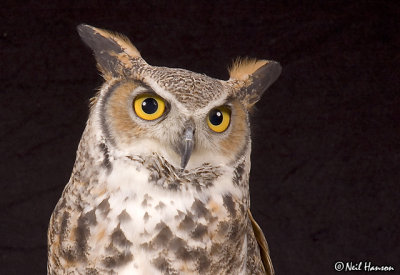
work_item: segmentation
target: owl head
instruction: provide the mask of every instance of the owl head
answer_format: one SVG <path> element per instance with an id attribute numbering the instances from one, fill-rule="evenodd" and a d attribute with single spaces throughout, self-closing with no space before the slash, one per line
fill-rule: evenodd
<path id="1" fill-rule="evenodd" d="M 90 116 L 99 131 L 102 140 L 113 154 L 122 156 L 159 154 L 176 167 L 191 169 L 206 162 L 217 165 L 227 165 L 250 153 L 250 143 L 249 112 L 264 92 L 278 77 L 281 71 L 279 63 L 273 61 L 249 59 L 237 59 L 229 70 L 230 76 L 229 80 L 219 80 L 197 73 L 182 69 L 152 66 L 147 63 L 133 44 L 124 36 L 86 25 L 80 25 L 77 30 L 84 42 L 92 49 L 105 82 L 100 91 L 93 100 Z"/>

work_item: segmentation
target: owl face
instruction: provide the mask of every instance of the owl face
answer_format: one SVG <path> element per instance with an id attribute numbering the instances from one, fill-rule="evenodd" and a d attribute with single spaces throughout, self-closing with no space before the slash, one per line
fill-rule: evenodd
<path id="1" fill-rule="evenodd" d="M 158 154 L 162 156 L 174 166 L 189 169 L 197 167 L 205 162 L 215 165 L 228 165 L 250 148 L 250 132 L 248 118 L 248 112 L 268 86 L 278 77 L 280 70 L 278 63 L 264 60 L 259 61 L 246 59 L 237 61 L 230 70 L 230 79 L 226 81 L 216 79 L 186 70 L 151 66 L 144 61 L 135 47 L 125 37 L 85 25 L 81 25 L 78 29 L 82 38 L 93 50 L 100 69 L 106 81 L 95 101 L 92 114 L 98 122 L 99 128 L 115 155 L 125 156 Z"/>

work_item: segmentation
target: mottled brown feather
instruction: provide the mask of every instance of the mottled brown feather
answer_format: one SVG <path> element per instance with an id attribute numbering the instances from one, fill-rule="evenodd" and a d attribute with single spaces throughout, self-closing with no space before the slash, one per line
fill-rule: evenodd
<path id="1" fill-rule="evenodd" d="M 271 259 L 269 254 L 269 250 L 267 242 L 261 228 L 260 227 L 254 219 L 251 214 L 250 210 L 248 210 L 248 214 L 253 228 L 256 239 L 260 249 L 261 257 L 264 267 L 265 270 L 267 275 L 273 275 L 275 274 Z"/>

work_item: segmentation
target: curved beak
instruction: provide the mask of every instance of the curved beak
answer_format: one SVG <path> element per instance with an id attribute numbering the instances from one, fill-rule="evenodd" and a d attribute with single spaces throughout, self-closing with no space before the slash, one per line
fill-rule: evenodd
<path id="1" fill-rule="evenodd" d="M 194 128 L 191 126 L 187 126 L 184 131 L 183 138 L 181 154 L 181 167 L 183 170 L 186 166 L 189 160 L 193 150 L 194 146 Z"/>

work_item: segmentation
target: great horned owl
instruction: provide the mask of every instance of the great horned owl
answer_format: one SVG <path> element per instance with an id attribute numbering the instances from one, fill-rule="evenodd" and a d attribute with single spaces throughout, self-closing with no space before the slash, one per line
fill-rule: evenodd
<path id="1" fill-rule="evenodd" d="M 236 61 L 230 69 L 230 78 L 227 82 L 182 69 L 152 66 L 146 63 L 136 48 L 124 36 L 86 25 L 79 25 L 77 29 L 84 42 L 92 49 L 105 82 L 91 103 L 90 114 L 77 151 L 76 161 L 71 176 L 51 217 L 48 234 L 48 274 L 265 274 L 274 274 L 267 245 L 261 230 L 250 214 L 249 183 L 251 140 L 249 124 L 249 111 L 268 87 L 276 80 L 281 71 L 280 65 L 274 61 L 243 59 Z"/>

